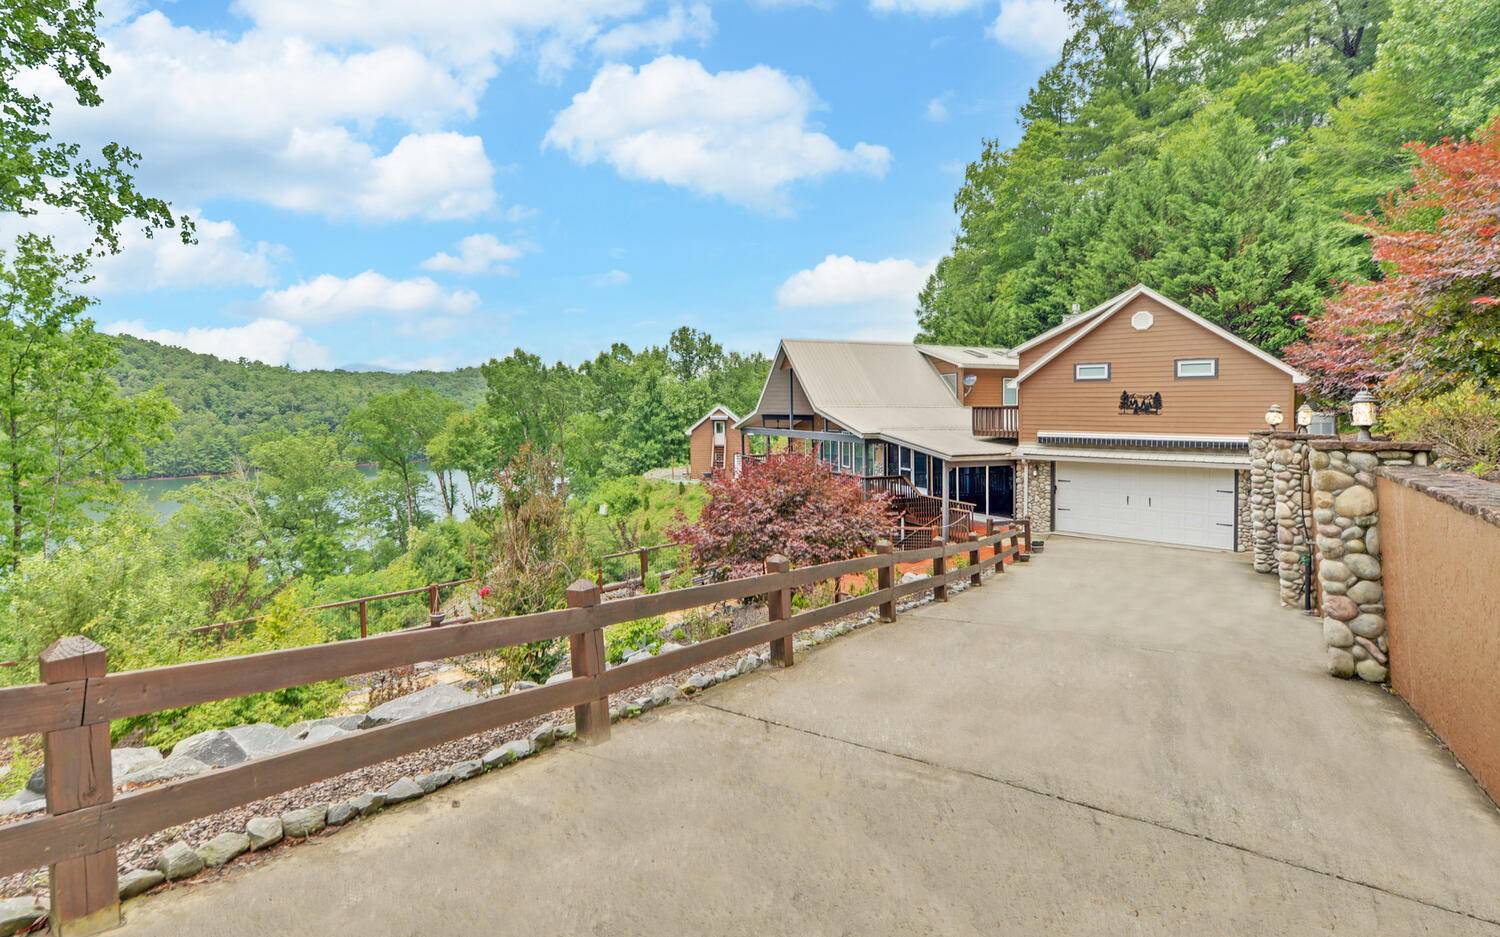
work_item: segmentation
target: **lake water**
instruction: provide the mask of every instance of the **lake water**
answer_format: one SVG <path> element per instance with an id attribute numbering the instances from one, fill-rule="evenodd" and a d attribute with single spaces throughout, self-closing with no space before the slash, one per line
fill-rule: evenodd
<path id="1" fill-rule="evenodd" d="M 201 480 L 194 478 L 172 478 L 168 479 L 132 479 L 123 482 L 126 492 L 141 495 L 162 519 L 169 517 L 182 507 L 183 490 Z M 440 516 L 444 513 L 435 473 L 429 470 L 425 472 L 425 484 L 422 490 L 421 505 L 434 516 Z M 468 515 L 463 500 L 468 497 L 467 476 L 461 471 L 453 471 L 453 481 L 460 495 L 454 513 L 455 517 L 462 519 Z M 362 466 L 358 470 L 367 478 L 374 477 L 377 473 L 374 467 Z"/>

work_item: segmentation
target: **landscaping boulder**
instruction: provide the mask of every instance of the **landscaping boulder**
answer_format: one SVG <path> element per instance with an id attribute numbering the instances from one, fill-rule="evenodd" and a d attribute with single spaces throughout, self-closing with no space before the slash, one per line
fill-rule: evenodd
<path id="1" fill-rule="evenodd" d="M 224 767 L 239 764 L 249 760 L 283 752 L 295 746 L 295 740 L 283 729 L 267 723 L 259 723 L 200 733 L 182 740 L 172 750 L 172 756 L 187 756 L 212 767 Z"/>
<path id="2" fill-rule="evenodd" d="M 118 884 L 118 896 L 122 901 L 139 895 L 164 882 L 166 877 L 157 869 L 133 869 L 120 876 Z"/>
<path id="3" fill-rule="evenodd" d="M 323 829 L 326 824 L 328 805 L 320 804 L 284 812 L 280 817 L 284 833 L 288 836 L 305 838 Z"/>
<path id="4" fill-rule="evenodd" d="M 197 852 L 206 867 L 215 868 L 222 866 L 234 858 L 250 849 L 250 838 L 244 833 L 233 831 L 225 831 L 198 847 Z"/>
<path id="5" fill-rule="evenodd" d="M 144 784 L 196 775 L 210 770 L 210 766 L 195 758 L 175 753 L 166 759 L 152 763 L 143 763 L 123 777 L 116 776 L 115 780 L 117 784 Z"/>
<path id="6" fill-rule="evenodd" d="M 671 701 L 681 695 L 677 687 L 666 685 L 662 685 L 651 688 L 650 694 L 652 699 L 653 705 L 657 707 L 668 705 Z"/>
<path id="7" fill-rule="evenodd" d="M 350 802 L 358 811 L 361 816 L 367 816 L 376 812 L 387 802 L 384 794 L 379 792 L 366 792 L 357 796 Z"/>
<path id="8" fill-rule="evenodd" d="M 389 785 L 383 793 L 386 805 L 393 805 L 424 796 L 424 791 L 412 778 L 401 778 Z"/>
<path id="9" fill-rule="evenodd" d="M 304 740 L 313 729 L 328 726 L 349 731 L 358 729 L 363 718 L 362 714 L 342 716 L 328 717 L 298 722 L 287 727 L 285 731 L 295 740 Z"/>
<path id="10" fill-rule="evenodd" d="M 352 730 L 333 725 L 321 725 L 310 728 L 299 741 L 305 744 L 311 744 L 356 734 Z"/>
<path id="11" fill-rule="evenodd" d="M 486 753 L 482 759 L 482 763 L 489 768 L 502 767 L 534 753 L 535 745 L 529 740 L 515 740 Z"/>
<path id="12" fill-rule="evenodd" d="M 0 899 L 0 937 L 9 937 L 26 929 L 41 917 L 46 912 L 46 907 L 38 898 L 31 896 L 24 896 L 14 898 Z"/>
<path id="13" fill-rule="evenodd" d="M 0 801 L 0 817 L 23 815 L 44 810 L 46 803 L 45 796 L 34 793 L 28 789 L 23 789 L 7 800 Z"/>
<path id="14" fill-rule="evenodd" d="M 204 861 L 198 853 L 184 842 L 176 841 L 168 846 L 158 857 L 156 867 L 167 881 L 174 881 L 190 877 L 199 873 L 204 867 Z"/>
<path id="15" fill-rule="evenodd" d="M 326 821 L 329 826 L 341 826 L 359 815 L 359 809 L 351 801 L 332 805 L 327 810 Z"/>
<path id="16" fill-rule="evenodd" d="M 144 766 L 161 763 L 164 757 L 157 749 L 149 747 L 141 748 L 119 748 L 111 751 L 111 764 L 112 776 L 117 784 L 127 773 Z M 45 795 L 45 767 L 37 767 L 28 780 L 25 789 L 39 795 Z"/>
<path id="17" fill-rule="evenodd" d="M 452 685 L 439 683 L 416 692 L 384 703 L 370 710 L 360 721 L 359 728 L 364 729 L 445 711 L 475 701 L 477 696 Z"/>
<path id="18" fill-rule="evenodd" d="M 528 735 L 528 739 L 536 749 L 545 748 L 553 742 L 555 737 L 557 728 L 555 724 L 547 723 L 535 729 Z"/>
<path id="19" fill-rule="evenodd" d="M 455 780 L 464 781 L 472 778 L 483 772 L 483 766 L 479 760 L 466 760 L 455 764 L 450 769 Z"/>
<path id="20" fill-rule="evenodd" d="M 284 835 L 283 825 L 281 819 L 274 817 L 257 817 L 251 819 L 246 826 L 250 850 L 256 851 L 266 848 L 280 841 Z"/>
<path id="21" fill-rule="evenodd" d="M 445 769 L 430 773 L 419 775 L 414 779 L 424 794 L 430 794 L 452 782 L 455 777 L 451 771 Z"/>
<path id="22" fill-rule="evenodd" d="M 898 584 L 908 584 L 930 577 L 926 574 L 914 571 L 910 571 L 901 576 Z"/>
<path id="23" fill-rule="evenodd" d="M 548 678 L 545 684 L 549 686 L 566 681 L 572 678 L 571 672 L 561 671 Z"/>

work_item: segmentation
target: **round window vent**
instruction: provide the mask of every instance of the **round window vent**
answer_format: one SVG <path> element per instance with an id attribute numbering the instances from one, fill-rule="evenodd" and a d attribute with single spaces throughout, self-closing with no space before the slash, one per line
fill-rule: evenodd
<path id="1" fill-rule="evenodd" d="M 1147 330 L 1153 325 L 1154 319 L 1151 312 L 1142 310 L 1135 313 L 1131 319 L 1131 323 L 1134 329 L 1141 331 Z"/>

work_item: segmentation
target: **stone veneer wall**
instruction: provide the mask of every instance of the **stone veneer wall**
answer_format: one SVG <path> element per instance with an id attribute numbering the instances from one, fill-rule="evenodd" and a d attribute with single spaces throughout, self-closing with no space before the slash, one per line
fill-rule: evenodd
<path id="1" fill-rule="evenodd" d="M 1033 535 L 1039 536 L 1051 533 L 1053 478 L 1054 463 L 1047 461 L 1023 463 L 1024 478 L 1025 516 L 1030 519 Z M 1033 468 L 1037 472 L 1034 478 L 1032 474 Z"/>
<path id="2" fill-rule="evenodd" d="M 1277 434 L 1271 435 L 1268 470 L 1271 474 L 1274 499 L 1275 535 L 1275 550 L 1281 605 L 1300 609 L 1305 603 L 1308 575 L 1305 564 L 1310 563 L 1311 546 L 1308 541 L 1310 502 L 1308 487 L 1308 436 Z"/>
<path id="3" fill-rule="evenodd" d="M 1249 451 L 1251 462 L 1249 492 L 1249 506 L 1254 568 L 1257 572 L 1270 573 L 1276 570 L 1275 551 L 1275 532 L 1274 495 L 1272 484 L 1272 473 L 1269 469 L 1270 433 L 1263 430 L 1249 433 Z"/>
<path id="4" fill-rule="evenodd" d="M 1344 678 L 1358 676 L 1367 682 L 1384 683 L 1388 675 L 1385 595 L 1382 580 L 1379 509 L 1374 470 L 1383 465 L 1427 465 L 1431 447 L 1423 444 L 1322 439 L 1310 443 L 1318 574 L 1322 594 L 1323 628 L 1330 674 Z"/>
<path id="5" fill-rule="evenodd" d="M 1236 515 L 1235 548 L 1238 553 L 1251 550 L 1253 546 L 1253 529 L 1251 499 L 1251 470 L 1236 470 L 1236 486 L 1237 492 Z"/>

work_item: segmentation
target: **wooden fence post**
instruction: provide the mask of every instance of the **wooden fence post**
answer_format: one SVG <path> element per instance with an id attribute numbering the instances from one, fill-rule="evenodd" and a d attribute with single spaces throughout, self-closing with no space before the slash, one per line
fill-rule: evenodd
<path id="1" fill-rule="evenodd" d="M 109 724 L 106 720 L 44 734 L 45 784 L 48 813 L 54 816 L 68 814 L 90 806 L 109 803 L 114 798 Z M 120 924 L 116 847 L 60 861 L 50 867 L 50 932 L 61 937 L 95 934 Z M 48 684 L 72 682 L 107 674 L 107 657 L 104 648 L 88 638 L 74 636 L 57 639 L 39 657 L 41 679 Z"/>
<path id="2" fill-rule="evenodd" d="M 933 577 L 943 576 L 947 570 L 946 556 L 940 555 L 933 559 L 932 570 Z M 946 602 L 948 597 L 946 584 L 939 584 L 933 588 L 934 601 Z M 946 548 L 947 542 L 943 536 L 934 538 L 934 546 Z"/>
<path id="3" fill-rule="evenodd" d="M 648 557 L 648 550 L 644 547 L 640 549 L 639 556 L 641 587 L 642 592 L 646 592 L 646 582 L 649 564 Z"/>
<path id="4" fill-rule="evenodd" d="M 976 544 L 980 538 L 977 532 L 971 530 L 968 539 L 973 545 L 969 553 L 969 561 L 972 572 L 970 578 L 971 586 L 977 587 L 982 585 L 982 579 L 980 563 L 980 547 Z"/>
<path id="5" fill-rule="evenodd" d="M 429 597 L 429 614 L 434 614 L 438 612 L 440 604 L 439 591 L 438 586 L 434 584 L 428 587 Z"/>
<path id="6" fill-rule="evenodd" d="M 368 637 L 368 611 L 367 602 L 361 601 L 358 606 L 360 630 L 361 638 Z"/>
<path id="7" fill-rule="evenodd" d="M 986 537 L 993 536 L 995 532 L 995 522 L 993 516 L 986 517 L 986 524 L 985 535 Z"/>
<path id="8" fill-rule="evenodd" d="M 884 592 L 893 588 L 895 564 L 892 558 L 887 558 L 877 569 L 877 577 L 878 589 Z M 879 614 L 882 622 L 893 622 L 896 616 L 895 601 L 892 600 L 879 605 Z M 875 548 L 876 553 L 887 557 L 891 557 L 894 551 L 893 545 L 890 540 L 883 539 L 876 541 Z"/>
<path id="9" fill-rule="evenodd" d="M 773 621 L 783 621 L 791 616 L 791 588 L 774 589 L 768 596 L 768 620 Z M 791 667 L 795 664 L 793 635 L 788 635 L 770 641 L 770 660 L 773 665 L 781 667 Z M 774 554 L 766 560 L 766 573 L 771 574 L 789 572 L 791 563 L 784 555 Z"/>
<path id="10" fill-rule="evenodd" d="M 603 629 L 595 627 L 583 632 L 569 635 L 572 677 L 599 676 L 605 672 L 605 647 Z M 575 706 L 575 722 L 576 734 L 579 739 L 591 742 L 601 742 L 608 739 L 610 732 L 608 696 L 604 695 L 589 702 Z M 597 606 L 600 601 L 599 587 L 586 579 L 579 579 L 569 586 L 566 593 L 568 608 L 589 608 Z"/>

